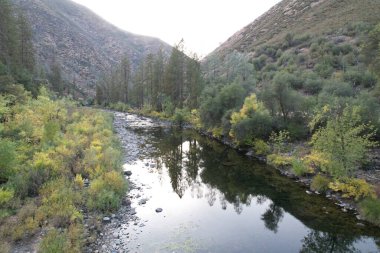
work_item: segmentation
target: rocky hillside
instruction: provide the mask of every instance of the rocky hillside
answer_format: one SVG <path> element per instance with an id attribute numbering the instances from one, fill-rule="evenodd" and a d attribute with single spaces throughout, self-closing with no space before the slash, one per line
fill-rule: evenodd
<path id="1" fill-rule="evenodd" d="M 171 47 L 159 39 L 137 35 L 121 30 L 110 24 L 98 16 L 88 9 L 69 0 L 13 0 L 26 14 L 30 21 L 34 34 L 34 42 L 37 55 L 37 61 L 48 74 L 52 65 L 58 63 L 61 67 L 64 78 L 69 82 L 74 83 L 86 94 L 92 94 L 94 90 L 94 85 L 99 75 L 119 62 L 124 55 L 127 55 L 132 63 L 132 67 L 136 66 L 144 56 L 151 52 L 155 52 L 162 47 L 164 51 L 169 52 Z"/>
<path id="2" fill-rule="evenodd" d="M 252 52 L 256 46 L 264 43 L 271 44 L 281 41 L 289 33 L 297 35 L 303 34 L 318 35 L 335 29 L 340 28 L 349 23 L 356 22 L 365 22 L 374 23 L 379 21 L 380 5 L 380 0 L 364 0 L 360 1 L 354 0 L 283 0 L 257 19 L 236 33 L 214 51 L 210 56 L 217 55 L 222 57 L 235 50 L 242 52 Z"/>

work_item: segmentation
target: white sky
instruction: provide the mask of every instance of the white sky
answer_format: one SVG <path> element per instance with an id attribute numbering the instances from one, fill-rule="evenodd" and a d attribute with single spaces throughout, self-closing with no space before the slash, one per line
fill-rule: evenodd
<path id="1" fill-rule="evenodd" d="M 212 51 L 236 32 L 257 18 L 281 0 L 168 0 L 72 0 L 86 6 L 111 23 L 127 31 L 137 34 L 146 35 L 159 38 L 172 45 L 179 42 L 182 37 L 185 42 L 185 46 L 188 51 L 197 53 L 202 58 Z"/>

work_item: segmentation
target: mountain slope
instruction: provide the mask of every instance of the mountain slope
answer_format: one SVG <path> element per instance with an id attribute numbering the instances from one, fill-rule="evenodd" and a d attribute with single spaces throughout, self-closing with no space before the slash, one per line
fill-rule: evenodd
<path id="1" fill-rule="evenodd" d="M 61 66 L 64 78 L 68 81 L 74 83 L 86 93 L 93 93 L 94 89 L 94 85 L 99 75 L 119 62 L 123 56 L 127 55 L 132 63 L 132 68 L 136 66 L 144 56 L 151 52 L 155 52 L 161 48 L 166 52 L 172 49 L 170 46 L 159 39 L 137 35 L 121 30 L 110 24 L 86 8 L 69 0 L 13 0 L 26 14 L 30 21 L 34 34 L 34 43 L 36 50 L 38 63 L 48 72 L 53 64 L 57 63 Z"/>
<path id="2" fill-rule="evenodd" d="M 356 22 L 367 22 L 372 23 L 380 21 L 380 1 L 376 0 L 364 0 L 360 1 L 354 0 L 283 0 L 257 19 L 236 33 L 209 55 L 217 55 L 223 57 L 227 54 L 235 50 L 242 52 L 248 52 L 253 51 L 255 46 L 265 43 L 275 43 L 281 40 L 289 33 L 297 35 L 306 34 L 319 35 L 334 29 L 340 28 L 349 23 Z"/>

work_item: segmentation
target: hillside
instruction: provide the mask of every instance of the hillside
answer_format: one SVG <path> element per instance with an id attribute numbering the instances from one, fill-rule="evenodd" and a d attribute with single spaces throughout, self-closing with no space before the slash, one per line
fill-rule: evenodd
<path id="1" fill-rule="evenodd" d="M 365 0 L 361 1 L 353 0 L 283 0 L 250 24 L 237 32 L 210 54 L 210 56 L 215 55 L 223 57 L 234 50 L 241 52 L 249 52 L 254 50 L 254 47 L 264 43 L 277 43 L 283 39 L 288 33 L 298 34 L 310 34 L 314 36 L 342 27 L 348 23 L 357 22 L 364 22 L 375 23 L 379 21 L 380 5 L 378 0 Z"/>
<path id="2" fill-rule="evenodd" d="M 159 39 L 143 36 L 136 35 L 117 28 L 101 18 L 88 9 L 69 0 L 37 0 L 33 1 L 23 0 L 12 0 L 26 13 L 32 27 L 34 37 L 33 39 L 36 51 L 37 61 L 44 69 L 49 74 L 51 66 L 57 63 L 61 66 L 64 79 L 69 82 L 74 83 L 86 93 L 93 94 L 95 82 L 102 73 L 118 63 L 124 55 L 127 55 L 132 63 L 132 67 L 136 66 L 144 56 L 151 52 L 156 52 L 161 46 L 166 53 L 172 50 L 170 46 Z"/>

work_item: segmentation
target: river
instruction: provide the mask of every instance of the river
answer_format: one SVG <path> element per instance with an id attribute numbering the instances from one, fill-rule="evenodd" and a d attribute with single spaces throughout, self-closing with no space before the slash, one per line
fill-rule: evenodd
<path id="1" fill-rule="evenodd" d="M 334 202 L 320 195 L 306 193 L 306 189 L 285 177 L 269 166 L 248 158 L 225 146 L 200 135 L 193 131 L 176 129 L 167 124 L 143 117 L 124 113 L 114 113 L 115 127 L 125 151 L 124 170 L 132 173 L 129 177 L 131 189 L 128 195 L 132 205 L 124 208 L 115 216 L 117 221 L 108 226 L 101 242 L 100 252 L 219 252 L 380 252 L 380 229 L 357 220 L 353 213 L 343 213 Z"/>

